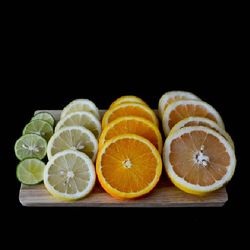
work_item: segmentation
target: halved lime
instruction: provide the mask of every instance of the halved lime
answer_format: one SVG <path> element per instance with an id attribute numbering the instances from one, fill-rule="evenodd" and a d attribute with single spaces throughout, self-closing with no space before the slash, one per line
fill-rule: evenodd
<path id="1" fill-rule="evenodd" d="M 50 113 L 46 112 L 40 112 L 36 114 L 32 117 L 31 121 L 32 120 L 37 120 L 35 119 L 43 120 L 47 122 L 53 127 L 55 123 L 55 119 L 54 118 Z"/>
<path id="2" fill-rule="evenodd" d="M 26 159 L 22 161 L 18 164 L 16 174 L 19 181 L 25 184 L 30 185 L 36 184 L 42 181 L 43 181 L 43 177 L 44 173 L 45 163 L 37 159 L 31 158 L 33 159 Z"/>
<path id="3" fill-rule="evenodd" d="M 40 159 L 40 160 L 44 158 L 46 154 L 47 144 L 46 140 L 42 137 L 38 135 L 34 134 L 26 134 L 28 135 L 24 135 L 17 140 L 14 148 L 16 156 L 21 161 L 28 158 L 35 158 Z"/>
<path id="4" fill-rule="evenodd" d="M 23 135 L 28 134 L 36 134 L 41 136 L 47 140 L 48 141 L 53 134 L 53 127 L 47 122 L 43 120 L 34 120 L 32 121 L 26 125 L 23 131 Z"/>

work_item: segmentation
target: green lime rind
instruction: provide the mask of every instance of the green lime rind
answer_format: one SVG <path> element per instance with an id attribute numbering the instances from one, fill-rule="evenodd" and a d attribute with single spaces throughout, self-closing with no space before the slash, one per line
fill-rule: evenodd
<path id="1" fill-rule="evenodd" d="M 38 120 L 38 119 L 30 122 L 24 127 L 23 131 L 23 135 L 28 134 L 36 134 L 41 136 L 48 141 L 53 134 L 53 127 L 47 122 L 43 120 Z"/>
<path id="2" fill-rule="evenodd" d="M 55 124 L 55 120 L 53 116 L 53 115 L 47 112 L 40 112 L 36 114 L 32 117 L 31 121 L 33 120 L 37 120 L 37 119 L 46 121 L 47 122 L 48 122 L 53 128 Z"/>
<path id="3" fill-rule="evenodd" d="M 24 184 L 31 185 L 37 184 L 43 181 L 45 163 L 40 160 L 32 158 L 30 159 L 26 159 L 20 162 L 17 167 L 16 172 L 17 179 L 22 183 Z"/>
<path id="4" fill-rule="evenodd" d="M 15 154 L 18 159 L 22 161 L 23 160 L 29 158 L 36 158 L 40 160 L 42 159 L 46 156 L 47 144 L 46 140 L 42 137 L 38 135 L 34 134 L 28 134 L 24 135 L 17 140 L 14 147 Z"/>

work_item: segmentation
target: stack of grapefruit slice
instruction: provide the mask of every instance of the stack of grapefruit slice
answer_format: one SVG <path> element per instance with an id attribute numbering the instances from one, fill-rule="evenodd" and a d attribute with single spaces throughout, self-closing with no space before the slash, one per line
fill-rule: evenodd
<path id="1" fill-rule="evenodd" d="M 215 190 L 226 184 L 232 177 L 235 169 L 236 163 L 234 148 L 234 144 L 230 136 L 225 130 L 224 124 L 222 119 L 218 112 L 210 105 L 205 102 L 200 100 L 197 96 L 191 93 L 180 91 L 172 91 L 164 94 L 159 101 L 159 113 L 162 120 L 162 124 L 164 132 L 167 138 L 164 145 L 163 154 L 163 161 L 167 174 L 174 184 L 182 190 L 189 193 L 201 195 Z"/>

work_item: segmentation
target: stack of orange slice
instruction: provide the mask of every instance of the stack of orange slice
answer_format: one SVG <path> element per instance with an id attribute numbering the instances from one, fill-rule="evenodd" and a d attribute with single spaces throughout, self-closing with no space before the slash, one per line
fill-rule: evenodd
<path id="1" fill-rule="evenodd" d="M 189 92 L 177 91 L 172 91 L 164 94 L 159 101 L 159 113 L 162 120 L 162 124 L 164 132 L 167 138 L 164 145 L 163 154 L 163 160 L 166 171 L 169 177 L 175 185 L 184 191 L 193 194 L 202 195 L 218 189 L 226 184 L 232 177 L 234 173 L 236 164 L 236 160 L 233 141 L 230 136 L 225 130 L 224 124 L 222 119 L 218 112 L 209 104 L 201 100 L 195 95 Z"/>
<path id="2" fill-rule="evenodd" d="M 160 177 L 162 169 L 162 163 L 160 154 L 162 150 L 162 138 L 158 128 L 158 120 L 153 110 L 141 99 L 135 96 L 124 96 L 114 101 L 104 115 L 102 121 L 102 126 L 103 130 L 99 140 L 99 150 L 96 163 L 97 176 L 103 188 L 112 196 L 122 199 L 135 198 L 146 194 L 154 188 Z"/>

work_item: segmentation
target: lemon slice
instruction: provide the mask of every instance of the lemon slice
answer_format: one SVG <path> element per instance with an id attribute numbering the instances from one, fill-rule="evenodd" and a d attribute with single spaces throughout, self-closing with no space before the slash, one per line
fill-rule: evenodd
<path id="1" fill-rule="evenodd" d="M 86 153 L 93 161 L 95 160 L 98 148 L 98 144 L 97 140 L 92 132 L 85 128 L 80 126 L 69 126 L 71 127 L 66 127 L 59 130 L 52 136 L 48 144 L 47 151 L 47 155 L 49 160 L 57 153 L 67 149 L 77 150 L 81 152 Z"/>
<path id="2" fill-rule="evenodd" d="M 163 116 L 163 114 L 168 105 L 176 101 L 183 100 L 199 100 L 201 99 L 192 93 L 185 91 L 169 91 L 162 95 L 159 101 L 158 108 L 158 110 L 160 118 L 164 117 Z"/>
<path id="3" fill-rule="evenodd" d="M 188 193 L 200 195 L 203 195 L 207 193 L 218 189 L 225 185 L 232 177 L 234 173 L 236 165 L 236 159 L 234 151 L 228 141 L 221 135 L 215 131 L 209 128 L 201 126 L 191 126 L 182 128 L 169 135 L 165 142 L 163 152 L 163 160 L 166 171 L 169 177 L 174 184 L 182 190 Z"/>
<path id="4" fill-rule="evenodd" d="M 76 99 L 68 104 L 63 110 L 61 114 L 61 119 L 65 117 L 68 114 L 79 111 L 86 111 L 91 113 L 97 117 L 99 120 L 100 118 L 99 111 L 95 104 L 91 101 L 87 99 Z"/>
<path id="5" fill-rule="evenodd" d="M 230 144 L 234 150 L 234 143 L 230 135 L 223 129 L 219 126 L 213 121 L 209 119 L 201 117 L 190 117 L 184 119 L 179 122 L 171 129 L 170 134 L 171 134 L 180 129 L 184 127 L 197 126 L 204 126 L 210 128 L 214 130 L 220 134 L 226 139 L 227 139 Z"/>
<path id="6" fill-rule="evenodd" d="M 73 126 L 82 126 L 88 129 L 94 134 L 96 138 L 99 138 L 101 131 L 101 126 L 100 122 L 92 113 L 85 111 L 81 111 L 77 112 L 71 113 L 67 115 L 62 119 L 58 122 L 55 128 L 55 132 L 64 127 Z"/>
<path id="7" fill-rule="evenodd" d="M 86 154 L 73 150 L 66 150 L 56 154 L 50 159 L 45 168 L 44 173 L 44 182 L 45 186 L 50 193 L 54 196 L 61 199 L 66 200 L 74 200 L 82 198 L 87 195 L 91 191 L 94 186 L 96 178 L 95 173 L 94 165 L 90 159 Z"/>

